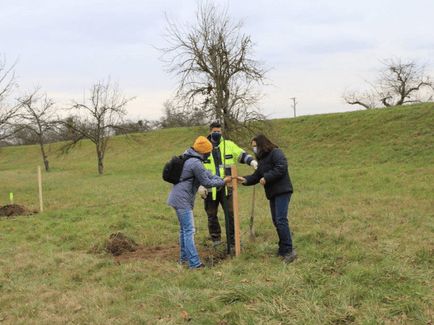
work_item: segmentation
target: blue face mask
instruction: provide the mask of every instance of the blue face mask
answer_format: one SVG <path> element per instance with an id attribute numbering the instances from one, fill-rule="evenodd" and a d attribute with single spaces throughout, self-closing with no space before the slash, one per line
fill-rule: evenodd
<path id="1" fill-rule="evenodd" d="M 219 142 L 221 138 L 222 134 L 220 133 L 215 133 L 215 132 L 211 134 L 211 139 L 215 142 Z"/>
<path id="2" fill-rule="evenodd" d="M 253 150 L 255 154 L 258 154 L 258 148 L 257 147 L 253 147 Z"/>

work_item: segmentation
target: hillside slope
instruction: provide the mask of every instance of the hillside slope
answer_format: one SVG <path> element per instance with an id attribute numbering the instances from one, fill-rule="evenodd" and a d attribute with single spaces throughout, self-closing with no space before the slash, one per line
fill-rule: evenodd
<path id="1" fill-rule="evenodd" d="M 404 162 L 410 159 L 421 163 L 434 158 L 434 104 L 421 104 L 393 108 L 299 117 L 290 119 L 272 120 L 278 144 L 287 151 L 293 163 L 307 165 L 352 165 L 391 162 Z M 118 159 L 131 161 L 129 166 L 134 169 L 134 165 L 161 163 L 170 155 L 177 154 L 192 144 L 196 137 L 207 133 L 207 127 L 194 127 L 153 131 L 137 137 L 139 142 L 134 141 L 124 142 L 125 137 L 116 137 L 111 140 L 106 159 L 106 171 L 110 172 L 110 165 L 119 165 Z M 85 140 L 82 145 L 78 147 L 68 155 L 58 157 L 59 144 L 48 145 L 51 151 L 49 159 L 54 168 L 69 169 L 86 168 L 96 164 L 94 145 Z M 38 146 L 21 146 L 0 149 L 0 170 L 13 170 L 41 164 L 40 154 Z"/>
<path id="2" fill-rule="evenodd" d="M 434 104 L 424 104 L 420 105 L 406 106 L 385 109 L 369 110 L 335 114 L 310 116 L 275 121 L 275 126 L 281 131 L 280 135 L 290 151 L 296 153 L 298 163 L 348 165 L 371 164 L 389 162 L 405 162 L 409 160 L 416 161 L 423 163 L 428 159 L 434 159 Z"/>
<path id="3" fill-rule="evenodd" d="M 254 218 L 255 243 L 249 243 L 248 236 L 253 197 L 251 187 L 238 186 L 238 194 L 241 236 L 244 243 L 241 256 L 223 259 L 220 251 L 212 250 L 203 201 L 197 197 L 194 212 L 197 245 L 202 258 L 212 268 L 194 272 L 178 264 L 179 223 L 173 209 L 165 204 L 171 185 L 162 181 L 161 172 L 165 162 L 191 145 L 197 136 L 208 133 L 206 127 L 167 129 L 136 135 L 136 141 L 127 142 L 124 136 L 112 138 L 106 157 L 104 175 L 98 175 L 95 148 L 86 140 L 67 156 L 57 157 L 56 152 L 60 144 L 51 144 L 51 172 L 42 174 L 44 214 L 0 219 L 0 320 L 7 324 L 180 324 L 190 320 L 195 324 L 432 324 L 434 320 L 434 196 L 434 105 L 426 104 L 396 108 L 302 117 L 272 121 L 279 146 L 285 151 L 294 188 L 289 210 L 289 222 L 295 248 L 299 255 L 297 262 L 287 265 L 274 256 L 277 248 L 277 235 L 271 220 L 268 202 L 260 185 L 256 187 Z M 0 149 L 0 206 L 9 204 L 9 192 L 14 193 L 15 202 L 33 210 L 39 208 L 36 166 L 43 165 L 37 145 Z M 114 234 L 138 244 L 143 254 L 115 260 L 106 250 L 108 241 Z M 252 173 L 251 166 L 237 166 L 240 175 Z M 148 256 L 151 251 L 159 253 L 157 258 Z"/>

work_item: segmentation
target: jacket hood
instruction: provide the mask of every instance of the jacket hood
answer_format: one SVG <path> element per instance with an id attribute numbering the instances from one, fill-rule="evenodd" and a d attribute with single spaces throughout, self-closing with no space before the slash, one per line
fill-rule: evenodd
<path id="1" fill-rule="evenodd" d="M 191 147 L 187 149 L 184 153 L 184 155 L 192 156 L 197 158 L 201 160 L 202 162 L 203 160 L 203 155 L 202 155 L 197 152 Z"/>

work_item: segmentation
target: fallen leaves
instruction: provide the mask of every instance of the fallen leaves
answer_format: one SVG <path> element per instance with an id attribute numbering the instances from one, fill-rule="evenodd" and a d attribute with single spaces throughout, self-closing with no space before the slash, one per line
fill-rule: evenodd
<path id="1" fill-rule="evenodd" d="M 188 313 L 184 311 L 184 312 L 181 313 L 181 317 L 186 321 L 191 321 L 191 319 L 188 315 Z"/>

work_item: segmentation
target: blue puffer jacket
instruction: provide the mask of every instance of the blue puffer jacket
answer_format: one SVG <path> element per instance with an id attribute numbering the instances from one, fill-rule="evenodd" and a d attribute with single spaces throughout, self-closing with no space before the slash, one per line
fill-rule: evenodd
<path id="1" fill-rule="evenodd" d="M 203 156 L 191 148 L 188 148 L 183 155 L 194 156 L 185 161 L 179 184 L 173 185 L 173 186 L 168 198 L 167 204 L 177 209 L 193 210 L 196 193 L 200 185 L 201 185 L 207 188 L 218 187 L 225 185 L 224 180 L 218 176 L 213 175 L 202 166 Z"/>
<path id="2" fill-rule="evenodd" d="M 253 174 L 245 177 L 246 181 L 243 185 L 249 186 L 257 184 L 263 176 L 265 178 L 266 182 L 264 187 L 267 199 L 269 200 L 278 195 L 285 193 L 293 193 L 293 187 L 289 176 L 287 160 L 283 152 L 279 149 L 275 148 L 264 157 L 258 160 L 258 168 Z"/>

